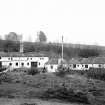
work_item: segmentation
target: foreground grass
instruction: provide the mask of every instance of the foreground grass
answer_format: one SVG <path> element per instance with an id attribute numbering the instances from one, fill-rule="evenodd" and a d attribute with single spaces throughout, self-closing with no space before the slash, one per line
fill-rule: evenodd
<path id="1" fill-rule="evenodd" d="M 60 101 L 52 100 L 49 101 L 37 99 L 22 99 L 18 98 L 12 99 L 4 98 L 0 98 L 0 105 L 79 105 L 81 104 L 77 104 L 73 103 L 73 104 L 61 102 Z M 83 105 L 82 103 L 81 105 Z"/>
<path id="2" fill-rule="evenodd" d="M 81 103 L 85 103 L 81 105 L 87 104 L 96 105 L 104 105 L 105 101 L 105 82 L 97 80 L 89 79 L 86 78 L 86 77 L 73 74 L 74 75 L 67 75 L 64 77 L 60 77 L 53 74 L 38 74 L 33 76 L 31 75 L 21 74 L 21 75 L 18 73 L 12 73 L 8 72 L 10 73 L 6 74 L 6 77 L 0 85 L 0 97 L 11 98 L 26 98 L 30 99 L 34 98 L 38 98 L 46 100 L 50 99 L 50 100 L 54 99 L 58 99 L 64 101 L 64 102 Z"/>

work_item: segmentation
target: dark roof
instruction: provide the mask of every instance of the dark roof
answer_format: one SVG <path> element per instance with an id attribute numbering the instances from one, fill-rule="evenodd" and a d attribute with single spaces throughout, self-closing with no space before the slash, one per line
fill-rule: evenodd
<path id="1" fill-rule="evenodd" d="M 95 59 L 94 57 L 93 64 L 105 64 L 105 57 L 96 57 Z"/>
<path id="2" fill-rule="evenodd" d="M 3 57 L 46 57 L 44 56 L 48 57 L 44 54 L 43 54 L 35 52 L 22 53 L 18 52 L 11 52 L 7 53 L 3 52 L 0 52 L 0 56 Z"/>

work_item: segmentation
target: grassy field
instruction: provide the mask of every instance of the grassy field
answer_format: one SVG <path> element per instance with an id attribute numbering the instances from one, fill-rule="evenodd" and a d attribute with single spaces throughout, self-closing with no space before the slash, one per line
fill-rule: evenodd
<path id="1" fill-rule="evenodd" d="M 74 104 L 70 103 L 66 103 L 58 101 L 53 100 L 45 101 L 47 100 L 35 99 L 22 99 L 18 98 L 12 99 L 4 98 L 0 98 L 0 105 L 80 105 L 78 104 L 72 103 Z"/>
<path id="2" fill-rule="evenodd" d="M 40 103 L 42 102 L 43 104 L 42 105 L 69 105 L 75 105 L 75 103 L 77 103 L 76 105 L 104 105 L 105 101 L 105 82 L 103 81 L 93 79 L 89 79 L 86 77 L 75 74 L 67 75 L 63 77 L 58 76 L 54 74 L 38 74 L 33 76 L 22 73 L 24 74 L 17 72 L 8 72 L 8 73 L 1 75 L 0 78 L 1 82 L 0 87 L 0 105 L 13 105 L 15 104 L 11 104 L 11 102 L 17 102 L 15 105 L 21 105 L 19 102 L 26 100 L 26 99 L 30 101 L 33 100 L 37 100 L 38 104 L 39 105 L 41 105 Z M 2 102 L 7 102 L 7 103 L 10 101 L 10 104 L 8 104 Z M 53 100 L 54 102 L 50 101 Z M 28 105 L 27 103 L 26 105 Z M 6 101 L 3 101 L 4 100 Z"/>

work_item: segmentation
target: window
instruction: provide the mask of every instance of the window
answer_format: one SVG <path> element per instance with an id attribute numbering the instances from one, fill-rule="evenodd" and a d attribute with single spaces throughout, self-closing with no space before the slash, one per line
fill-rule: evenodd
<path id="1" fill-rule="evenodd" d="M 10 58 L 7 59 L 10 60 Z"/>
<path id="2" fill-rule="evenodd" d="M 0 58 L 1 60 L 1 56 Z"/>
<path id="3" fill-rule="evenodd" d="M 26 59 L 29 60 L 29 58 Z"/>
<path id="4" fill-rule="evenodd" d="M 88 68 L 88 65 L 85 65 L 85 68 Z"/>
<path id="5" fill-rule="evenodd" d="M 53 66 L 51 64 L 51 69 L 53 69 Z"/>
<path id="6" fill-rule="evenodd" d="M 18 66 L 18 63 L 16 63 L 16 66 Z"/>
<path id="7" fill-rule="evenodd" d="M 78 65 L 77 65 L 78 67 L 80 66 Z"/>
<path id="8" fill-rule="evenodd" d="M 103 65 L 99 64 L 99 68 L 103 67 L 101 66 Z"/>
<path id="9" fill-rule="evenodd" d="M 40 66 L 40 61 L 39 64 Z"/>
<path id="10" fill-rule="evenodd" d="M 13 63 L 9 63 L 10 67 L 12 64 Z"/>
<path id="11" fill-rule="evenodd" d="M 21 63 L 21 66 L 24 66 L 24 63 Z"/>
<path id="12" fill-rule="evenodd" d="M 13 60 L 12 56 L 11 59 L 12 60 Z"/>
<path id="13" fill-rule="evenodd" d="M 29 65 L 29 63 L 26 64 Z"/>
<path id="14" fill-rule="evenodd" d="M 31 58 L 30 58 L 31 60 L 33 59 Z"/>
<path id="15" fill-rule="evenodd" d="M 84 67 L 84 65 L 81 66 Z"/>

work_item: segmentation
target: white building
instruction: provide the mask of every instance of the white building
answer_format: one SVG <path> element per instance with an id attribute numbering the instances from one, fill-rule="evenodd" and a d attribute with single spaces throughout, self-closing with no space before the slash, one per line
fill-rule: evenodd
<path id="1" fill-rule="evenodd" d="M 44 67 L 46 62 L 48 62 L 49 58 L 43 55 L 38 54 L 34 53 L 25 53 L 14 52 L 10 53 L 0 53 L 0 67 L 4 66 L 4 67 L 19 68 L 24 68 L 22 67 L 27 68 L 35 67 L 42 68 Z"/>
<path id="2" fill-rule="evenodd" d="M 83 59 L 79 61 L 78 59 L 72 58 L 69 62 L 69 68 L 72 70 L 89 70 L 91 68 L 105 68 L 105 57 L 96 57 L 94 58 L 81 58 Z"/>
<path id="3" fill-rule="evenodd" d="M 47 72 L 56 72 L 56 71 L 58 67 L 59 60 L 57 59 L 51 59 L 45 64 L 45 68 L 47 69 Z"/>
<path id="4" fill-rule="evenodd" d="M 81 62 L 82 66 L 82 70 L 90 70 L 88 69 L 93 67 L 93 59 L 91 58 L 83 58 Z"/>
<path id="5" fill-rule="evenodd" d="M 82 66 L 80 61 L 74 58 L 72 58 L 69 62 L 69 69 L 72 70 L 82 70 L 83 67 Z"/>
<path id="6" fill-rule="evenodd" d="M 93 59 L 93 67 L 96 68 L 105 68 L 105 57 L 95 57 L 97 58 Z"/>

